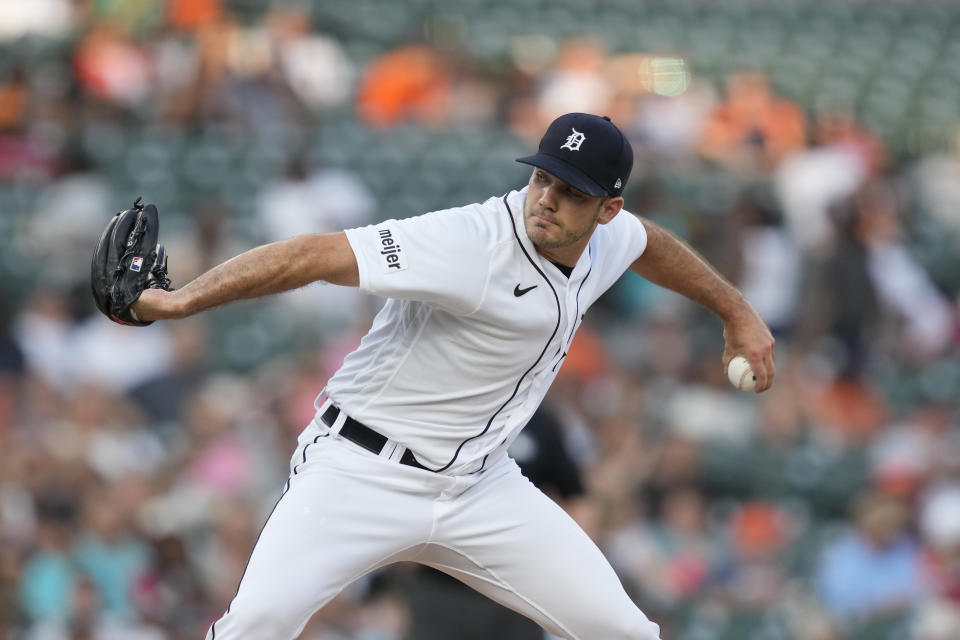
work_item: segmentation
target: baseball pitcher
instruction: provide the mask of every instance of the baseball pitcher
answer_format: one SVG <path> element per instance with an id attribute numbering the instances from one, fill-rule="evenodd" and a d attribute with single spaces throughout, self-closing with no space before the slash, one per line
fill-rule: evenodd
<path id="1" fill-rule="evenodd" d="M 162 247 L 156 243 L 156 217 L 113 222 L 94 259 L 93 287 L 100 308 L 115 320 L 139 325 L 162 319 L 183 318 L 229 302 L 286 291 L 320 280 L 363 290 L 388 299 L 367 334 L 316 399 L 316 416 L 300 435 L 284 490 L 261 532 L 232 603 L 208 631 L 207 640 L 279 640 L 296 638 L 314 612 L 362 575 L 395 561 L 416 561 L 448 573 L 491 598 L 527 616 L 557 636 L 579 640 L 658 640 L 660 630 L 633 603 L 599 549 L 563 510 L 526 480 L 506 451 L 546 394 L 589 307 L 628 269 L 715 312 L 724 323 L 722 367 L 738 354 L 749 359 L 759 393 L 771 387 L 774 376 L 774 341 L 766 325 L 741 294 L 686 244 L 656 225 L 621 209 L 634 157 L 628 140 L 608 118 L 574 112 L 555 119 L 541 140 L 538 153 L 518 160 L 534 167 L 526 187 L 474 204 L 331 234 L 304 235 L 254 248 L 216 267 L 177 290 L 170 290 Z"/>

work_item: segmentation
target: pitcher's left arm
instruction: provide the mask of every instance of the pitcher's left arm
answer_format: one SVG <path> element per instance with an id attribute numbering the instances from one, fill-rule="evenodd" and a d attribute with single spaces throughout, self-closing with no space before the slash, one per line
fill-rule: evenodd
<path id="1" fill-rule="evenodd" d="M 775 376 L 774 353 L 774 339 L 766 324 L 738 289 L 720 274 L 688 244 L 667 230 L 645 219 L 641 219 L 648 234 L 644 253 L 631 264 L 631 270 L 653 283 L 676 292 L 714 312 L 722 320 L 725 345 L 722 362 L 724 370 L 734 356 L 741 355 L 747 358 L 757 379 L 756 392 L 769 390 Z"/>

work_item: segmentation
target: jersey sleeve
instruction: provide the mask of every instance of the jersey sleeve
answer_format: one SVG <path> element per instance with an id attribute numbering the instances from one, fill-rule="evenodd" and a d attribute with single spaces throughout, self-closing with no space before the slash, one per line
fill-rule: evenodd
<path id="1" fill-rule="evenodd" d="M 358 264 L 361 290 L 374 295 L 427 302 L 455 312 L 468 313 L 479 306 L 485 292 L 490 262 L 490 231 L 484 220 L 485 210 L 479 206 L 438 211 L 402 220 L 390 220 L 374 225 L 347 230 L 346 234 Z"/>
<path id="2" fill-rule="evenodd" d="M 606 235 L 609 240 L 609 245 L 607 249 L 610 262 L 622 273 L 643 253 L 647 245 L 647 236 L 646 229 L 640 219 L 635 215 L 623 209 L 606 227 Z"/>

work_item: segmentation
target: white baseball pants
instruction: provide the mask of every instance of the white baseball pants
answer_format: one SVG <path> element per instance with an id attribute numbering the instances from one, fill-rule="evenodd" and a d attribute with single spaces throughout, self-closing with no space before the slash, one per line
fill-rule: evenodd
<path id="1" fill-rule="evenodd" d="M 572 640 L 658 640 L 660 630 L 630 600 L 607 560 L 580 527 L 557 505 L 524 478 L 515 462 L 504 454 L 481 472 L 464 476 L 448 476 L 402 465 L 373 454 L 338 436 L 330 437 L 327 426 L 314 422 L 301 433 L 287 486 L 260 534 L 235 597 L 224 615 L 209 629 L 206 640 L 290 640 L 298 636 L 312 615 L 354 580 L 375 569 L 397 561 L 414 561 L 445 571 L 494 600 L 529 617 L 554 634 Z"/>

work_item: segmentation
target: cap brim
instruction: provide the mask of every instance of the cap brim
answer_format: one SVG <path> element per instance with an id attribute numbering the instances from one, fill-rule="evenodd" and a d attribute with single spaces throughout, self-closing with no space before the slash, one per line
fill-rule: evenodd
<path id="1" fill-rule="evenodd" d="M 542 153 L 515 159 L 518 162 L 534 166 L 545 170 L 575 188 L 593 197 L 601 197 L 609 195 L 606 189 L 578 169 L 560 158 Z"/>

